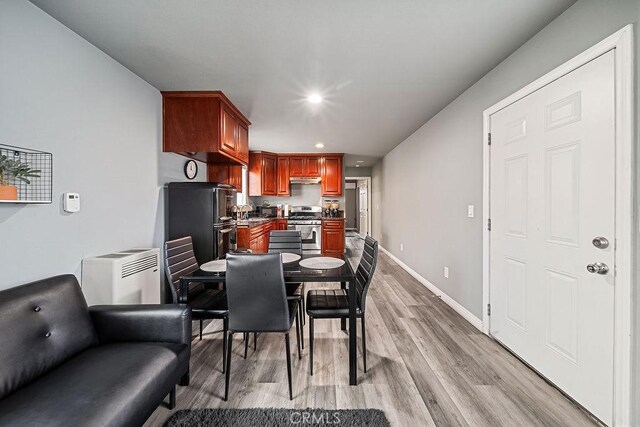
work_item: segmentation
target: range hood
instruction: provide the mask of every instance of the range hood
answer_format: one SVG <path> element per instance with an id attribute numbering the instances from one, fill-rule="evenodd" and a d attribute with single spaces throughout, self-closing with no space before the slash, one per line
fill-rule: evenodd
<path id="1" fill-rule="evenodd" d="M 320 177 L 310 177 L 306 178 L 300 177 L 291 177 L 290 179 L 290 183 L 293 184 L 318 184 L 322 181 Z"/>

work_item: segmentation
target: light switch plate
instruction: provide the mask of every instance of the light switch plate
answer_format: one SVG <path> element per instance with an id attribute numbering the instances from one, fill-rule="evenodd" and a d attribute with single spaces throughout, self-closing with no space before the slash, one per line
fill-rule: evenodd
<path id="1" fill-rule="evenodd" d="M 449 268 L 445 266 L 444 269 L 444 277 L 448 279 L 449 277 Z"/>
<path id="2" fill-rule="evenodd" d="M 473 218 L 474 216 L 474 205 L 468 205 L 468 216 L 469 218 Z"/>

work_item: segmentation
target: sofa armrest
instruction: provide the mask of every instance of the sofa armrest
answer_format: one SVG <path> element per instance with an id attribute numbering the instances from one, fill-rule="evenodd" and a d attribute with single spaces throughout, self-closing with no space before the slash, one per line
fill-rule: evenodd
<path id="1" fill-rule="evenodd" d="M 191 308 L 186 305 L 162 304 L 152 305 L 103 305 L 93 306 L 89 308 L 100 343 L 147 341 L 151 342 L 165 342 L 185 344 L 190 344 L 191 338 Z"/>

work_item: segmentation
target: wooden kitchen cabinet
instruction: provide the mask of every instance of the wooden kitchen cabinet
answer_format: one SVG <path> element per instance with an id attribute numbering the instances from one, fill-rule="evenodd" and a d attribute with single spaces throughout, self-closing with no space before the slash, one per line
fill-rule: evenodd
<path id="1" fill-rule="evenodd" d="M 248 164 L 249 158 L 249 133 L 248 126 L 241 121 L 240 120 L 238 128 L 237 156 L 244 164 Z"/>
<path id="2" fill-rule="evenodd" d="M 328 155 L 323 158 L 321 182 L 321 188 L 322 196 L 343 196 L 343 155 Z"/>
<path id="3" fill-rule="evenodd" d="M 277 171 L 278 160 L 276 154 L 260 151 L 262 152 L 251 152 L 249 155 L 249 167 L 248 171 L 249 189 L 249 196 L 277 196 L 278 192 Z"/>
<path id="4" fill-rule="evenodd" d="M 323 219 L 321 231 L 322 235 L 321 246 L 322 256 L 343 256 L 345 249 L 345 223 L 344 219 Z"/>
<path id="5" fill-rule="evenodd" d="M 280 218 L 276 220 L 275 230 L 288 230 L 288 221 L 289 220 Z"/>
<path id="6" fill-rule="evenodd" d="M 321 169 L 322 159 L 320 156 L 312 155 L 294 155 L 290 157 L 290 166 L 289 171 L 291 177 L 302 177 L 307 178 L 312 177 L 316 178 L 321 176 Z"/>
<path id="7" fill-rule="evenodd" d="M 209 164 L 207 168 L 209 182 L 217 182 L 231 185 L 237 189 L 241 194 L 242 190 L 242 166 L 238 165 L 216 164 Z"/>
<path id="8" fill-rule="evenodd" d="M 318 156 L 312 157 L 307 157 L 306 166 L 306 177 L 321 177 L 321 170 L 322 158 Z"/>
<path id="9" fill-rule="evenodd" d="M 290 196 L 290 160 L 288 156 L 280 156 L 280 154 L 277 158 L 277 196 Z"/>
<path id="10" fill-rule="evenodd" d="M 271 230 L 277 229 L 277 220 L 271 220 L 262 224 L 251 227 L 238 227 L 237 236 L 237 242 L 238 248 L 247 248 L 251 249 L 252 253 L 268 253 L 269 237 Z"/>
<path id="11" fill-rule="evenodd" d="M 162 91 L 163 101 L 163 152 L 174 152 L 211 164 L 238 164 L 247 165 L 249 160 L 248 149 L 249 143 L 248 128 L 251 123 L 231 102 L 221 91 Z"/>

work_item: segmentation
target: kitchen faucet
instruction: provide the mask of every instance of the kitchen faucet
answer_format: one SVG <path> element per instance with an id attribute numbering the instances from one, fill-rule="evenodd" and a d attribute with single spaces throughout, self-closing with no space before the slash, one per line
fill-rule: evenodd
<path id="1" fill-rule="evenodd" d="M 240 205 L 238 208 L 236 205 L 236 211 L 239 212 L 238 215 L 238 220 L 240 220 L 244 219 L 243 217 L 243 211 L 245 207 L 249 207 L 247 208 L 251 209 L 251 205 L 245 204 L 244 205 Z M 245 213 L 244 215 L 248 215 L 248 213 Z"/>

